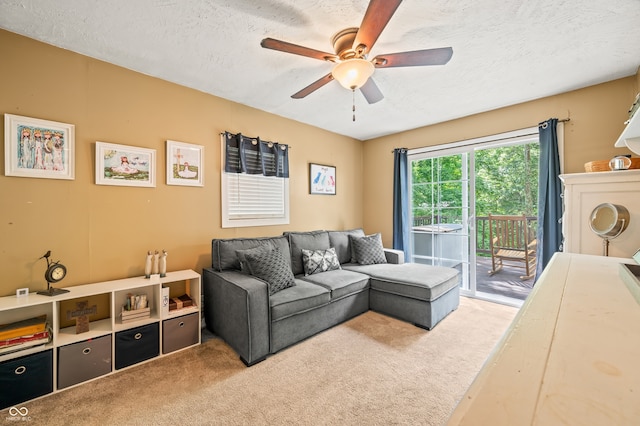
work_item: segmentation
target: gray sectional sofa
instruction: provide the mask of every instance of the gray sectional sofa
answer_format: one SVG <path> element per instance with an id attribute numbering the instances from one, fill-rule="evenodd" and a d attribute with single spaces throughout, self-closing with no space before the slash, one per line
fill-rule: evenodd
<path id="1" fill-rule="evenodd" d="M 212 267 L 203 269 L 204 316 L 207 328 L 225 341 L 237 352 L 244 363 L 249 367 L 282 349 L 371 309 L 415 324 L 429 330 L 459 305 L 459 272 L 452 268 L 405 263 L 402 252 L 383 248 L 379 234 L 366 237 L 362 229 L 344 231 L 291 232 L 277 237 L 255 238 L 212 239 Z"/>

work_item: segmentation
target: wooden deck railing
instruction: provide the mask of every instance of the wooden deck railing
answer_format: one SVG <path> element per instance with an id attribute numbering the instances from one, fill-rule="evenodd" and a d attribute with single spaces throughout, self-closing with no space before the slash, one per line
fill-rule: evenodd
<path id="1" fill-rule="evenodd" d="M 476 218 L 476 254 L 490 254 L 489 225 L 488 216 L 480 216 Z M 445 224 L 446 223 L 455 223 L 457 222 L 444 216 L 440 216 L 433 218 L 430 216 L 426 217 L 413 217 L 413 227 L 429 225 L 433 224 L 433 219 L 435 219 L 435 223 Z M 537 217 L 533 216 L 528 216 L 527 221 L 529 228 L 535 230 L 537 227 Z"/>

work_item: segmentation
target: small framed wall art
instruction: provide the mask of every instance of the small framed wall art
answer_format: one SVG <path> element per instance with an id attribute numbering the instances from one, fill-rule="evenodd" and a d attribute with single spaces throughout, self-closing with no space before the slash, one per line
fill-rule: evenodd
<path id="1" fill-rule="evenodd" d="M 96 142 L 96 184 L 103 185 L 155 187 L 156 150 L 102 142 Z"/>
<path id="2" fill-rule="evenodd" d="M 196 145 L 176 141 L 166 140 L 166 181 L 167 185 L 200 186 L 204 186 L 203 177 L 204 146 Z"/>
<path id="3" fill-rule="evenodd" d="M 335 195 L 336 193 L 336 167 L 332 166 L 310 163 L 309 167 L 310 194 Z"/>
<path id="4" fill-rule="evenodd" d="M 75 125 L 14 115 L 5 114 L 5 176 L 10 176 L 73 180 L 75 171 Z"/>

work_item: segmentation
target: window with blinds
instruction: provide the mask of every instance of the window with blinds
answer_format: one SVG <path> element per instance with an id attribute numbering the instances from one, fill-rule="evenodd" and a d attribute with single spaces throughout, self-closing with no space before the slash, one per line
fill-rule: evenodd
<path id="1" fill-rule="evenodd" d="M 233 135 L 227 132 L 223 136 L 223 158 L 224 166 L 222 170 L 222 227 L 235 227 L 276 225 L 289 223 L 289 190 L 288 167 L 288 146 L 275 143 L 262 141 L 258 138 L 249 138 L 240 134 Z"/>

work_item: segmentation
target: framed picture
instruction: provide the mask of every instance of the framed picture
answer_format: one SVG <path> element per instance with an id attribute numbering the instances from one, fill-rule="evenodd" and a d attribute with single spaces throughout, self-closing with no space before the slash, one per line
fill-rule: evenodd
<path id="1" fill-rule="evenodd" d="M 96 184 L 103 185 L 155 187 L 155 174 L 156 150 L 101 142 L 96 142 Z"/>
<path id="2" fill-rule="evenodd" d="M 334 166 L 330 166 L 311 163 L 309 165 L 310 194 L 335 195 L 336 193 L 336 169 Z"/>
<path id="3" fill-rule="evenodd" d="M 203 146 L 168 140 L 166 142 L 166 181 L 167 185 L 200 186 L 204 186 L 203 177 L 203 170 L 204 148 Z"/>
<path id="4" fill-rule="evenodd" d="M 5 176 L 10 176 L 73 180 L 75 176 L 75 125 L 14 115 L 5 114 Z"/>

